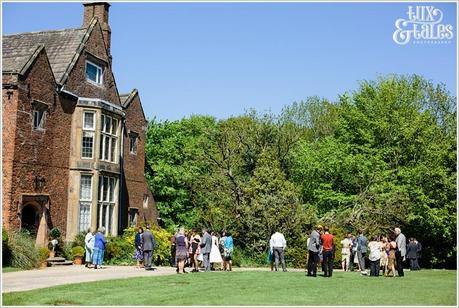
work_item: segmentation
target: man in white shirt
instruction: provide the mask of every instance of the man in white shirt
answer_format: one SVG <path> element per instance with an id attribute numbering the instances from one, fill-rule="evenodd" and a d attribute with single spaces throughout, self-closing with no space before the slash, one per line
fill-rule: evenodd
<path id="1" fill-rule="evenodd" d="M 288 271 L 286 269 L 286 268 L 284 256 L 284 251 L 286 247 L 286 241 L 282 233 L 276 232 L 271 236 L 270 243 L 270 249 L 275 261 L 275 271 L 278 271 L 278 267 L 279 259 L 280 257 L 283 269 L 284 272 Z"/>

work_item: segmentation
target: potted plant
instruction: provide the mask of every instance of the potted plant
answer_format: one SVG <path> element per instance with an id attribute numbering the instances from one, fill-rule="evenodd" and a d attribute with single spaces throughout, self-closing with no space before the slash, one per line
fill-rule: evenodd
<path id="1" fill-rule="evenodd" d="M 47 259 L 49 255 L 50 252 L 49 252 L 48 248 L 44 247 L 42 247 L 39 249 L 40 267 L 41 268 L 46 268 L 48 264 L 47 263 Z"/>
<path id="2" fill-rule="evenodd" d="M 53 258 L 55 255 L 56 248 L 59 241 L 58 242 L 58 238 L 62 235 L 61 234 L 60 230 L 56 227 L 54 227 L 50 232 L 50 237 L 53 239 L 50 241 L 52 248 L 50 252 L 49 257 Z"/>
<path id="3" fill-rule="evenodd" d="M 72 253 L 74 257 L 74 264 L 79 265 L 83 264 L 82 263 L 82 259 L 85 253 L 85 251 L 83 247 L 79 246 L 76 246 L 72 248 Z"/>

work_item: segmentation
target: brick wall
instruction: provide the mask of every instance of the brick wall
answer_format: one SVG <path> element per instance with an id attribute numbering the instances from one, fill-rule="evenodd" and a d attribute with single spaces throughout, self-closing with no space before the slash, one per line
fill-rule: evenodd
<path id="1" fill-rule="evenodd" d="M 69 154 L 71 116 L 73 103 L 58 96 L 56 92 L 56 85 L 45 52 L 41 52 L 28 73 L 18 81 L 17 100 L 17 108 L 3 113 L 3 120 L 9 124 L 15 119 L 15 130 L 4 132 L 4 139 L 8 155 L 4 158 L 3 162 L 6 166 L 11 167 L 11 173 L 5 181 L 9 182 L 4 188 L 4 203 L 3 208 L 7 227 L 17 229 L 20 225 L 20 219 L 17 214 L 22 194 L 40 194 L 49 195 L 50 203 L 50 219 L 51 227 L 56 226 L 65 234 L 67 201 L 68 164 Z M 47 110 L 45 114 L 44 131 L 32 130 L 32 102 L 37 100 L 47 105 Z M 45 179 L 44 185 L 41 189 L 37 189 L 35 183 L 35 176 L 39 176 Z M 5 104 L 5 96 L 3 97 L 6 108 L 10 108 L 14 104 Z M 14 141 L 14 155 L 10 155 L 12 145 Z"/>
<path id="2" fill-rule="evenodd" d="M 137 94 L 125 110 L 126 116 L 125 124 L 124 161 L 125 186 L 128 190 L 124 192 L 125 197 L 123 201 L 123 206 L 127 208 L 129 207 L 139 209 L 139 218 L 155 222 L 158 215 L 154 202 L 154 198 L 149 190 L 144 174 L 145 166 L 145 140 L 147 123 L 144 117 L 139 96 Z M 129 132 L 131 131 L 138 134 L 136 154 L 130 154 Z M 143 208 L 144 195 L 148 195 L 149 202 L 147 210 Z"/>

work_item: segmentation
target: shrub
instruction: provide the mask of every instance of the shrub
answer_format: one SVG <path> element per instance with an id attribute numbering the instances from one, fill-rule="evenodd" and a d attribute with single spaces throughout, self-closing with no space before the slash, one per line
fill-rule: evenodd
<path id="1" fill-rule="evenodd" d="M 85 236 L 86 236 L 85 232 L 79 232 L 75 237 L 72 243 L 72 247 L 80 246 L 81 247 L 85 247 Z"/>
<path id="2" fill-rule="evenodd" d="M 108 264 L 127 265 L 131 265 L 135 264 L 135 260 L 133 258 L 135 247 L 134 248 L 135 235 L 137 231 L 137 227 L 130 227 L 125 229 L 122 236 L 118 237 L 107 237 L 107 244 L 105 254 L 105 259 Z M 151 223 L 152 227 L 151 230 L 155 238 L 156 243 L 156 247 L 154 252 L 153 259 L 155 265 L 164 265 L 168 264 L 170 255 L 170 239 L 173 234 Z"/>
<path id="3" fill-rule="evenodd" d="M 285 251 L 285 257 L 286 263 L 290 266 L 294 268 L 301 268 L 305 269 L 306 268 L 307 260 L 307 253 L 308 251 L 306 246 L 304 247 L 288 247 L 288 245 Z"/>
<path id="4" fill-rule="evenodd" d="M 76 247 L 73 247 L 71 251 L 72 251 L 72 255 L 75 257 L 83 257 L 85 253 L 85 251 L 83 247 L 79 246 L 74 246 Z"/>
<path id="5" fill-rule="evenodd" d="M 10 249 L 8 245 L 8 232 L 2 226 L 2 267 L 7 266 L 11 264 L 11 253 Z"/>
<path id="6" fill-rule="evenodd" d="M 58 255 L 66 259 L 67 260 L 73 260 L 74 258 L 74 256 L 72 250 L 72 244 L 70 243 L 66 243 L 64 244 L 60 244 L 57 249 L 58 253 Z"/>
<path id="7" fill-rule="evenodd" d="M 124 265 L 129 265 L 134 264 L 134 260 L 132 258 L 134 251 L 134 247 L 133 243 L 130 243 L 125 236 L 120 237 L 107 237 L 107 243 L 105 252 L 104 257 L 107 263 L 111 264 Z"/>
<path id="8" fill-rule="evenodd" d="M 61 234 L 60 230 L 56 227 L 55 227 L 51 229 L 50 234 L 51 238 L 56 239 L 60 237 L 61 235 Z"/>
<path id="9" fill-rule="evenodd" d="M 38 267 L 40 258 L 38 251 L 35 246 L 35 241 L 31 238 L 29 233 L 22 231 L 13 231 L 8 234 L 8 245 L 11 251 L 11 265 L 16 268 L 26 269 L 30 269 Z"/>
<path id="10" fill-rule="evenodd" d="M 42 248 L 39 248 L 38 252 L 39 254 L 39 258 L 40 262 L 46 261 L 47 260 L 49 256 L 49 252 L 48 248 L 44 247 L 40 247 Z"/>

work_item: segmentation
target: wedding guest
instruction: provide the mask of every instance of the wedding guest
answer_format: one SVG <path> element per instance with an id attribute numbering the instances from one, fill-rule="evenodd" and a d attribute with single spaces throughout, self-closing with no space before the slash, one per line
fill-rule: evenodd
<path id="1" fill-rule="evenodd" d="M 408 244 L 406 247 L 406 257 L 409 261 L 410 265 L 410 270 L 413 271 L 418 270 L 417 259 L 418 251 L 417 253 L 418 245 L 415 243 L 414 238 L 411 237 L 409 240 Z"/>
<path id="2" fill-rule="evenodd" d="M 142 266 L 143 259 L 142 240 L 143 228 L 139 226 L 138 231 L 135 236 L 135 242 L 134 240 L 135 250 L 134 257 L 137 262 L 137 268 L 141 268 Z"/>
<path id="3" fill-rule="evenodd" d="M 92 228 L 89 228 L 85 237 L 85 267 L 89 268 L 92 262 L 94 246 L 95 241 L 95 237 L 92 231 Z"/>
<path id="4" fill-rule="evenodd" d="M 100 227 L 97 232 L 95 236 L 94 246 L 93 259 L 94 269 L 101 268 L 103 261 L 105 248 L 107 242 L 104 235 L 105 231 L 105 227 Z"/>
<path id="5" fill-rule="evenodd" d="M 154 236 L 150 229 L 151 229 L 151 225 L 147 225 L 145 230 L 142 235 L 142 247 L 144 255 L 144 266 L 145 270 L 153 270 L 152 265 L 152 257 L 156 244 Z"/>
<path id="6" fill-rule="evenodd" d="M 188 255 L 188 241 L 185 235 L 185 231 L 184 228 L 180 228 L 175 240 L 176 246 L 176 253 L 175 253 L 178 270 L 177 274 L 186 273 L 184 268 L 186 259 L 187 259 Z"/>
<path id="7" fill-rule="evenodd" d="M 414 240 L 417 246 L 417 257 L 416 261 L 417 269 L 418 270 L 422 269 L 420 267 L 420 261 L 422 254 L 422 246 L 420 242 L 415 239 L 417 238 L 414 238 Z"/>
<path id="8" fill-rule="evenodd" d="M 202 239 L 200 244 L 202 256 L 202 260 L 204 268 L 205 271 L 209 271 L 211 270 L 210 263 L 210 254 L 212 247 L 212 238 L 210 234 L 208 232 L 207 228 L 203 228 L 202 231 L 203 234 Z"/>
<path id="9" fill-rule="evenodd" d="M 330 234 L 329 229 L 326 225 L 324 228 L 324 234 L 322 234 L 321 238 L 323 249 L 323 257 L 324 273 L 324 277 L 332 277 L 333 270 L 334 254 L 334 238 L 332 234 Z"/>
<path id="10" fill-rule="evenodd" d="M 380 260 L 380 268 L 382 269 L 382 273 L 384 276 L 387 270 L 388 260 L 388 252 L 386 249 L 388 240 L 387 237 L 381 237 L 380 245 L 381 251 L 380 250 L 381 255 Z"/>
<path id="11" fill-rule="evenodd" d="M 357 239 L 357 254 L 359 263 L 360 273 L 363 275 L 367 275 L 367 273 L 365 267 L 365 260 L 367 253 L 368 239 L 364 236 L 363 231 L 364 230 L 359 230 L 359 235 Z"/>
<path id="12" fill-rule="evenodd" d="M 283 234 L 279 232 L 275 232 L 271 237 L 270 242 L 270 249 L 274 257 L 275 269 L 275 271 L 278 271 L 279 258 L 282 264 L 283 272 L 287 272 L 286 268 L 284 255 L 284 251 L 286 247 L 286 241 Z"/>
<path id="13" fill-rule="evenodd" d="M 369 251 L 370 269 L 370 276 L 379 276 L 380 261 L 381 255 L 381 247 L 378 236 L 374 236 L 372 241 L 368 244 Z"/>
<path id="14" fill-rule="evenodd" d="M 395 228 L 394 230 L 396 237 L 395 241 L 397 245 L 396 256 L 396 263 L 398 275 L 399 277 L 403 277 L 404 276 L 403 265 L 403 261 L 405 261 L 406 257 L 406 238 L 404 234 L 402 233 L 400 228 Z"/>
<path id="15" fill-rule="evenodd" d="M 223 262 L 222 265 L 222 270 L 226 270 L 227 266 L 227 261 L 224 252 L 224 243 L 226 239 L 227 235 L 226 236 L 226 231 L 222 231 L 222 234 L 219 240 L 219 250 L 222 257 Z"/>
<path id="16" fill-rule="evenodd" d="M 224 243 L 224 255 L 226 262 L 226 267 L 223 269 L 225 270 L 232 271 L 232 257 L 234 248 L 233 239 L 233 238 L 230 232 L 226 233 L 226 237 Z"/>
<path id="17" fill-rule="evenodd" d="M 396 257 L 395 253 L 396 249 L 397 246 L 395 240 L 394 242 L 394 237 L 395 236 L 391 235 L 389 240 L 387 244 L 386 242 L 386 250 L 388 253 L 388 260 L 387 271 L 385 276 L 387 277 L 391 272 L 394 278 L 395 276 L 395 261 Z"/>
<path id="18" fill-rule="evenodd" d="M 193 229 L 191 239 L 191 243 L 190 248 L 189 248 L 191 252 L 190 256 L 193 269 L 192 272 L 199 272 L 198 263 L 198 256 L 200 253 L 200 248 L 199 246 L 201 239 L 199 235 L 196 230 L 197 229 Z"/>
<path id="19" fill-rule="evenodd" d="M 341 260 L 342 270 L 345 271 L 349 271 L 350 266 L 352 241 L 351 238 L 351 233 L 348 233 L 346 238 L 341 241 L 342 249 L 341 254 L 342 256 Z"/>
<path id="20" fill-rule="evenodd" d="M 308 252 L 308 269 L 307 276 L 311 276 L 316 277 L 317 275 L 317 267 L 319 260 L 319 256 L 318 256 L 320 244 L 320 231 L 322 230 L 322 226 L 318 225 L 316 229 L 312 231 L 309 237 Z"/>

